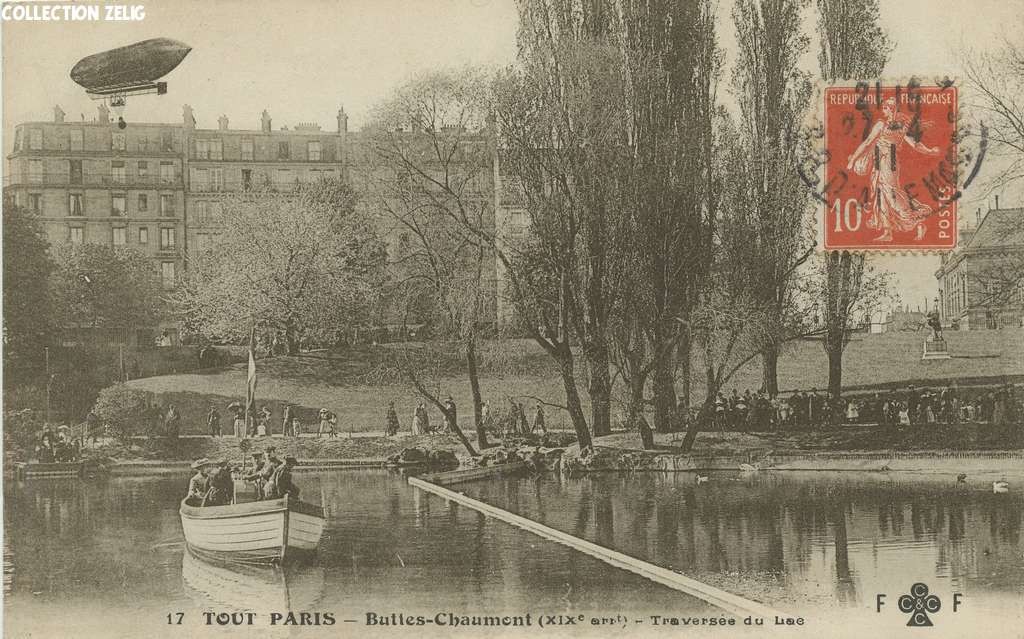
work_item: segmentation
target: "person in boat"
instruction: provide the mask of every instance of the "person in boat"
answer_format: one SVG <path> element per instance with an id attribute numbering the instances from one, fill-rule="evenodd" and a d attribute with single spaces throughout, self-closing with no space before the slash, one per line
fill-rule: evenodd
<path id="1" fill-rule="evenodd" d="M 263 452 L 254 452 L 252 455 L 254 466 L 253 472 L 244 476 L 244 480 L 253 482 L 256 494 L 256 500 L 263 499 L 263 481 L 261 472 L 265 463 Z"/>
<path id="2" fill-rule="evenodd" d="M 234 481 L 231 474 L 231 470 L 226 460 L 218 460 L 211 471 L 208 493 L 205 504 L 207 506 L 214 506 L 229 505 L 233 502 L 234 494 Z"/>
<path id="3" fill-rule="evenodd" d="M 201 506 L 206 498 L 210 487 L 210 480 L 205 469 L 211 465 L 210 459 L 202 458 L 194 461 L 191 467 L 196 473 L 190 478 L 188 492 L 186 499 L 186 504 L 192 506 Z"/>
<path id="4" fill-rule="evenodd" d="M 294 483 L 292 479 L 292 470 L 297 462 L 296 457 L 288 455 L 276 468 L 268 484 L 269 489 L 267 499 L 278 499 L 282 498 L 286 495 L 293 500 L 299 500 L 299 488 Z"/>
<path id="5" fill-rule="evenodd" d="M 276 455 L 276 448 L 272 446 L 265 449 L 266 459 L 264 463 L 260 468 L 258 472 L 262 486 L 262 499 L 268 499 L 272 498 L 273 490 L 269 485 L 278 467 L 282 462 Z"/>

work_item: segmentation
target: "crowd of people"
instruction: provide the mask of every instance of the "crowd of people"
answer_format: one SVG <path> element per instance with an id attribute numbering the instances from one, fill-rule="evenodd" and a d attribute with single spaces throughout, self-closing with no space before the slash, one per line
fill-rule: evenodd
<path id="1" fill-rule="evenodd" d="M 66 425 L 58 426 L 55 433 L 48 424 L 42 428 L 34 453 L 37 460 L 42 463 L 65 462 L 78 462 L 81 456 L 81 445 L 79 441 L 70 437 L 70 428 Z"/>
<path id="2" fill-rule="evenodd" d="M 251 410 L 249 416 L 239 402 L 233 402 L 226 407 L 230 414 L 231 430 L 229 434 L 245 437 L 266 437 L 274 434 L 273 421 L 273 411 L 265 404 L 258 410 Z M 304 426 L 294 404 L 286 403 L 283 408 L 279 432 L 286 437 L 292 437 L 304 434 Z M 335 437 L 338 433 L 338 415 L 326 408 L 321 408 L 318 413 L 317 437 Z M 207 430 L 211 437 L 221 437 L 225 435 L 222 423 L 222 415 L 215 405 L 210 405 L 206 419 Z"/>
<path id="3" fill-rule="evenodd" d="M 243 473 L 241 469 L 232 469 L 225 460 L 200 459 L 191 464 L 195 473 L 190 480 L 185 504 L 198 507 L 230 505 L 235 502 L 235 477 L 253 483 L 257 500 L 272 499 L 280 499 L 287 495 L 291 499 L 299 500 L 299 489 L 292 479 L 292 470 L 296 463 L 296 458 L 289 455 L 282 460 L 277 457 L 275 447 L 269 446 L 262 452 L 251 453 L 254 464 L 252 472 Z"/>
<path id="4" fill-rule="evenodd" d="M 943 423 L 999 423 L 1016 422 L 1023 414 L 1020 391 L 1013 385 L 1005 385 L 974 392 L 951 387 L 939 389 L 907 387 L 901 390 L 891 389 L 887 392 L 843 398 L 834 398 L 815 389 L 771 397 L 765 392 L 752 393 L 748 390 L 741 394 L 734 388 L 728 397 L 719 393 L 714 404 L 714 425 L 723 430 L 767 430 L 847 423 L 872 423 L 884 425 L 909 425 Z"/>

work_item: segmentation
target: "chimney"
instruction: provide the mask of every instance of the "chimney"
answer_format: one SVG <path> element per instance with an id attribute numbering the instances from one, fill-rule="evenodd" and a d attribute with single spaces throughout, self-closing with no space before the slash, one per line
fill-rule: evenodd
<path id="1" fill-rule="evenodd" d="M 270 133 L 272 129 L 272 121 L 267 111 L 268 110 L 263 110 L 261 117 L 261 131 L 265 133 Z"/>
<path id="2" fill-rule="evenodd" d="M 348 117 L 342 105 L 337 114 L 338 130 L 339 133 L 346 133 L 348 130 Z"/>
<path id="3" fill-rule="evenodd" d="M 229 121 L 226 115 L 222 115 L 219 117 L 218 122 L 219 130 L 225 131 L 228 130 Z"/>
<path id="4" fill-rule="evenodd" d="M 109 114 L 109 110 L 105 103 L 101 102 L 98 107 L 98 122 L 104 124 L 108 124 L 110 121 Z"/>
<path id="5" fill-rule="evenodd" d="M 54 108 L 54 123 L 64 123 L 65 119 L 65 113 L 58 104 Z"/>
<path id="6" fill-rule="evenodd" d="M 187 130 L 191 130 L 195 128 L 196 122 L 193 112 L 193 110 L 190 105 L 186 104 L 183 107 L 183 120 L 184 126 Z"/>

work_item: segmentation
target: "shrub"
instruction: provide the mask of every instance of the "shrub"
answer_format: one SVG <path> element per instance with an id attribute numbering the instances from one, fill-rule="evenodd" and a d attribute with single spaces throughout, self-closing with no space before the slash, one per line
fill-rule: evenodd
<path id="1" fill-rule="evenodd" d="M 93 411 L 100 421 L 106 425 L 113 436 L 123 443 L 130 443 L 132 437 L 143 425 L 148 424 L 150 408 L 149 396 L 147 392 L 130 387 L 123 383 L 119 383 L 101 390 L 94 406 Z"/>

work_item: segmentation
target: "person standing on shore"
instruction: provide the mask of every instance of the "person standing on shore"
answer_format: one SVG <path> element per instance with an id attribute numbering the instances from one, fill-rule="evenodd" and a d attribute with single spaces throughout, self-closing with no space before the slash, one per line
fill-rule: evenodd
<path id="1" fill-rule="evenodd" d="M 448 395 L 444 403 L 445 410 L 444 413 L 445 432 L 455 432 L 457 423 L 457 407 L 452 396 Z"/>
<path id="2" fill-rule="evenodd" d="M 220 414 L 214 406 L 211 406 L 208 415 L 208 422 L 207 424 L 211 437 L 221 437 L 221 418 Z"/>
<path id="3" fill-rule="evenodd" d="M 393 436 L 397 434 L 399 429 L 399 421 L 393 400 L 389 403 L 386 415 L 385 436 Z"/>
<path id="4" fill-rule="evenodd" d="M 176 439 L 178 438 L 180 431 L 180 425 L 181 417 L 174 404 L 169 404 L 167 413 L 165 419 L 165 433 L 169 438 Z"/>
<path id="5" fill-rule="evenodd" d="M 539 430 L 546 435 L 547 433 L 545 422 L 545 417 L 542 405 L 538 402 L 536 406 L 532 431 L 535 432 Z"/>
<path id="6" fill-rule="evenodd" d="M 295 435 L 292 412 L 293 404 L 289 403 L 286 403 L 283 410 L 282 425 L 282 434 L 286 437 Z"/>

